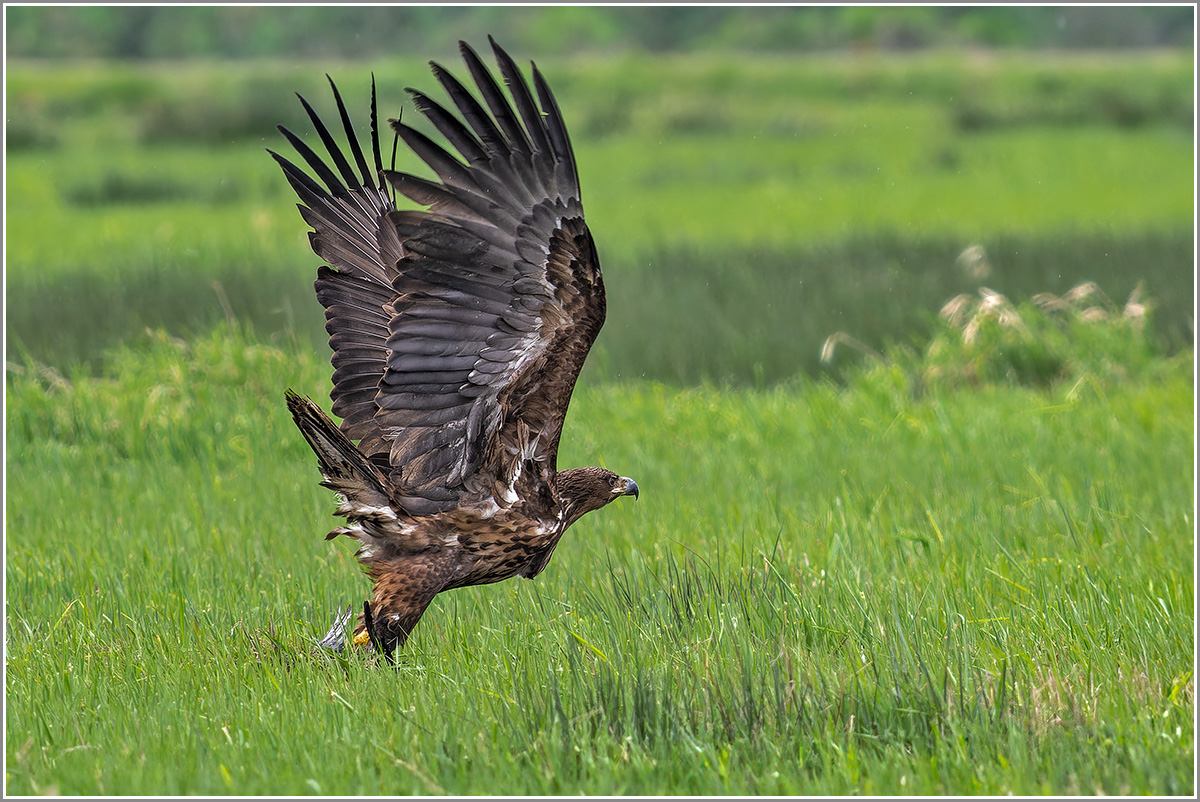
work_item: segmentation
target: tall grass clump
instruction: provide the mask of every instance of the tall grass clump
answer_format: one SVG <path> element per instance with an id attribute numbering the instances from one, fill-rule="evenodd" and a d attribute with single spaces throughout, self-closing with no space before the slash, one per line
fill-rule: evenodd
<path id="1" fill-rule="evenodd" d="M 980 289 L 978 299 L 964 294 L 949 301 L 939 315 L 948 324 L 926 351 L 928 380 L 981 382 L 1008 381 L 1041 385 L 1087 374 L 1108 382 L 1128 380 L 1134 373 L 1154 369 L 1153 354 L 1145 332 L 1150 305 L 1142 300 L 1143 286 L 1139 284 L 1123 307 L 1117 307 L 1093 281 L 1071 289 L 1061 298 L 1049 292 L 1034 295 L 1032 305 L 1014 306 L 1007 298 L 985 287 Z"/>
<path id="2" fill-rule="evenodd" d="M 929 343 L 916 348 L 902 345 L 889 347 L 887 357 L 843 331 L 826 338 L 821 360 L 832 363 L 840 345 L 880 362 L 901 364 L 920 384 L 978 386 L 1002 382 L 1043 387 L 1065 381 L 1089 381 L 1107 384 L 1151 376 L 1162 367 L 1160 353 L 1146 331 L 1156 302 L 1144 297 L 1144 285 L 1139 282 L 1123 306 L 1116 305 L 1094 281 L 1075 286 L 1061 297 L 1049 292 L 1038 293 L 1028 302 L 1017 305 L 988 287 L 980 287 L 977 294 L 960 294 L 942 306 Z"/>

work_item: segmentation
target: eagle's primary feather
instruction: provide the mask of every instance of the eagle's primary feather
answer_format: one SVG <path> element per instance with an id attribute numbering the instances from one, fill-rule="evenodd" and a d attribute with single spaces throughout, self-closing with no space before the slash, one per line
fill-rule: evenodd
<path id="1" fill-rule="evenodd" d="M 638 495 L 636 482 L 600 468 L 557 469 L 558 444 L 573 385 L 606 317 L 604 285 L 597 253 L 584 217 L 574 154 L 558 105 L 535 65 L 532 90 L 511 57 L 490 41 L 511 102 L 475 51 L 462 42 L 459 48 L 483 103 L 441 65 L 430 65 L 455 111 L 410 88 L 411 99 L 457 155 L 403 122 L 389 120 L 395 135 L 435 173 L 433 180 L 382 167 L 374 84 L 371 101 L 371 164 L 361 148 L 342 98 L 330 81 L 347 144 L 348 156 L 311 106 L 301 98 L 328 160 L 283 126 L 279 127 L 308 170 L 272 152 L 298 196 L 314 252 L 323 259 L 315 284 L 333 351 L 332 412 L 342 419 L 339 427 L 313 402 L 288 391 L 288 409 L 318 458 L 325 485 L 337 493 L 348 524 L 331 532 L 356 538 L 374 589 L 356 631 L 391 658 L 438 591 L 540 573 L 568 525 L 621 495 Z M 396 209 L 397 192 L 423 209 Z M 340 646 L 341 621 L 322 644 Z"/>

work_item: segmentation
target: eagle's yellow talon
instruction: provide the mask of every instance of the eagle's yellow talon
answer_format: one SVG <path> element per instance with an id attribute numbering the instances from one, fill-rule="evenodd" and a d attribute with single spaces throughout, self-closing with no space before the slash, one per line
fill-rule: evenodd
<path id="1" fill-rule="evenodd" d="M 367 643 L 371 640 L 369 634 L 364 628 L 364 630 L 355 635 L 352 642 L 357 645 L 362 645 Z"/>

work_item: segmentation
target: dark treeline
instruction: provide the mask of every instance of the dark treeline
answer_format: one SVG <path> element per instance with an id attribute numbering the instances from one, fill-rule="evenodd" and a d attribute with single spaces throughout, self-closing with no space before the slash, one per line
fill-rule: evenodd
<path id="1" fill-rule="evenodd" d="M 849 48 L 891 50 L 954 46 L 1082 49 L 1188 47 L 1194 44 L 1194 7 L 1049 6 L 1041 7 L 801 7 L 797 8 L 568 6 L 564 7 L 324 7 L 234 6 L 212 7 L 132 6 L 11 6 L 6 9 L 6 52 L 9 57 L 146 59 L 298 57 L 373 58 L 419 50 L 427 55 L 452 46 L 459 38 L 477 42 L 490 33 L 511 47 L 551 54 L 590 50 L 728 50 L 787 51 Z"/>

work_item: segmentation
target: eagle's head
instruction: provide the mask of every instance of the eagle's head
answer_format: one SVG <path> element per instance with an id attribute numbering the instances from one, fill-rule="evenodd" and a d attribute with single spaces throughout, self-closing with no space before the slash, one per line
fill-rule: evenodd
<path id="1" fill-rule="evenodd" d="M 568 526 L 583 515 L 606 505 L 621 496 L 631 495 L 636 499 L 639 495 L 638 484 L 633 480 L 600 467 L 588 467 L 565 470 L 558 473 L 556 482 L 559 498 L 563 508 L 565 524 Z"/>

